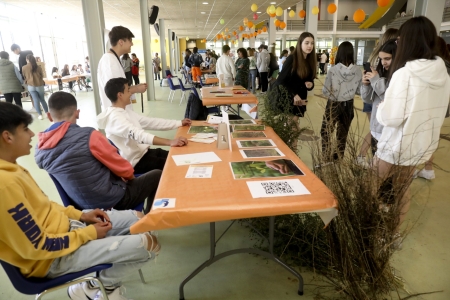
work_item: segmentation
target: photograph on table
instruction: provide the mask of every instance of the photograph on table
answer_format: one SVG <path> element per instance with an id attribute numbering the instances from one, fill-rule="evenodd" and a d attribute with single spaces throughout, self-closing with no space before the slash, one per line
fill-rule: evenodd
<path id="1" fill-rule="evenodd" d="M 263 140 L 240 140 L 236 141 L 237 144 L 239 148 L 247 148 L 266 147 L 276 147 L 276 144 L 270 139 L 267 139 Z"/>
<path id="2" fill-rule="evenodd" d="M 252 161 L 230 162 L 230 166 L 233 174 L 234 179 L 264 178 L 271 178 L 291 176 L 304 175 L 304 173 L 290 160 L 280 159 L 275 160 L 265 161 Z"/>
<path id="3" fill-rule="evenodd" d="M 232 135 L 233 138 L 257 138 L 266 137 L 265 133 L 260 131 L 256 132 L 233 132 Z"/>
<path id="4" fill-rule="evenodd" d="M 244 158 L 256 158 L 273 157 L 286 156 L 277 148 L 272 148 L 270 149 L 252 149 L 240 150 L 240 152 Z"/>
<path id="5" fill-rule="evenodd" d="M 251 125 L 243 124 L 245 125 L 239 124 L 238 125 L 234 125 L 234 131 L 264 131 L 265 129 L 265 125 Z"/>
<path id="6" fill-rule="evenodd" d="M 203 126 L 191 126 L 188 132 L 186 133 L 190 134 L 205 133 L 216 133 L 217 135 L 217 127 Z"/>
<path id="7" fill-rule="evenodd" d="M 250 120 L 249 119 L 245 120 L 231 120 L 228 122 L 232 125 L 241 124 L 256 124 L 254 120 Z"/>

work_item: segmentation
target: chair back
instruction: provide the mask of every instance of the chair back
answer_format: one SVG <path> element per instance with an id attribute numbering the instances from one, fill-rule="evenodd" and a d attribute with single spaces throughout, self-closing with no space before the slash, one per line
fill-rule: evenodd
<path id="1" fill-rule="evenodd" d="M 170 70 L 165 70 L 166 76 L 167 77 L 169 76 L 172 77 L 174 76 L 172 75 Z"/>
<path id="2" fill-rule="evenodd" d="M 196 88 L 197 87 L 192 86 L 191 89 L 192 93 L 199 99 L 201 100 L 201 99 Z"/>
<path id="3" fill-rule="evenodd" d="M 172 90 L 176 90 L 176 89 L 173 83 L 172 78 L 168 77 L 167 76 L 167 80 L 169 84 L 170 89 Z"/>
<path id="4" fill-rule="evenodd" d="M 190 89 L 185 88 L 183 84 L 181 79 L 179 78 L 178 77 L 179 84 L 182 91 L 185 92 L 183 91 L 187 91 Z"/>
<path id="5" fill-rule="evenodd" d="M 61 185 L 58 181 L 53 175 L 49 174 L 50 177 L 53 181 L 55 185 L 63 203 L 66 207 L 70 205 L 74 206 L 76 209 L 81 210 L 83 209 L 77 205 L 69 196 L 65 191 Z"/>
<path id="6" fill-rule="evenodd" d="M 55 278 L 51 279 L 43 278 L 37 278 L 33 277 L 27 278 L 20 273 L 20 269 L 4 261 L 0 260 L 0 263 L 5 271 L 15 289 L 19 292 L 23 294 L 30 295 L 34 295 L 39 294 L 44 291 L 63 284 L 78 278 L 89 274 L 95 272 L 110 268 L 113 264 L 104 264 L 95 266 L 79 272 L 71 273 Z"/>

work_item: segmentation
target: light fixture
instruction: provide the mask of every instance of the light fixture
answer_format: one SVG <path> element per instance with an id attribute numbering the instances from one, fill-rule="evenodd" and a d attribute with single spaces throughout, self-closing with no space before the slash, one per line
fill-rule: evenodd
<path id="1" fill-rule="evenodd" d="M 270 2 L 270 4 L 276 4 L 276 2 Z"/>
<path id="2" fill-rule="evenodd" d="M 210 3 L 207 2 L 203 2 L 202 4 L 206 5 Z"/>
<path id="3" fill-rule="evenodd" d="M 291 7 L 288 7 L 288 9 L 291 9 Z"/>
<path id="4" fill-rule="evenodd" d="M 257 12 L 257 14 L 261 14 L 261 12 Z"/>
<path id="5" fill-rule="evenodd" d="M 206 12 L 201 12 L 201 14 L 206 14 Z"/>

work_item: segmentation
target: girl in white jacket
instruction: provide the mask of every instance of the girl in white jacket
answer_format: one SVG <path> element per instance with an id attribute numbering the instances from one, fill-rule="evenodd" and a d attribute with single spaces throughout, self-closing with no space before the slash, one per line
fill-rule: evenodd
<path id="1" fill-rule="evenodd" d="M 444 61 L 436 55 L 437 32 L 435 27 L 431 21 L 424 16 L 412 18 L 403 24 L 399 31 L 397 53 L 392 63 L 388 89 L 386 91 L 384 101 L 380 103 L 376 116 L 379 123 L 384 126 L 378 142 L 378 148 L 373 163 L 374 170 L 380 179 L 378 184 L 393 173 L 394 179 L 394 188 L 398 191 L 397 204 L 400 210 L 399 225 L 402 223 L 409 208 L 410 202 L 409 187 L 415 166 L 423 163 L 429 159 L 438 146 L 440 131 L 449 102 L 450 90 L 450 77 L 441 75 L 447 73 Z"/>

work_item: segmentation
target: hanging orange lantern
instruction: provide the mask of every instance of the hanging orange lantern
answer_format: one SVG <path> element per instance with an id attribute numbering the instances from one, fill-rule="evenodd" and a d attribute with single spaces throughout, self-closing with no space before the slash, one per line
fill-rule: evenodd
<path id="1" fill-rule="evenodd" d="M 377 0 L 377 3 L 379 7 L 384 7 L 388 5 L 389 4 L 389 0 Z"/>
<path id="2" fill-rule="evenodd" d="M 279 25 L 279 26 L 281 29 L 285 29 L 286 27 L 286 23 L 283 21 L 281 21 Z"/>
<path id="3" fill-rule="evenodd" d="M 267 32 L 267 27 L 265 25 L 262 29 L 263 32 Z"/>
<path id="4" fill-rule="evenodd" d="M 306 14 L 306 11 L 305 10 L 301 10 L 299 13 L 299 17 L 301 18 L 305 18 Z"/>
<path id="5" fill-rule="evenodd" d="M 270 13 L 269 15 L 271 18 L 276 17 L 276 13 Z"/>
<path id="6" fill-rule="evenodd" d="M 363 22 L 365 18 L 365 14 L 364 10 L 360 9 L 356 10 L 353 16 L 353 18 L 354 22 L 358 23 L 362 23 Z"/>
<path id="7" fill-rule="evenodd" d="M 254 24 L 252 23 L 254 22 L 250 21 L 247 23 L 247 27 L 250 28 L 252 28 Z"/>
<path id="8" fill-rule="evenodd" d="M 329 14 L 334 14 L 337 10 L 337 6 L 333 3 L 332 3 L 328 5 L 327 10 Z"/>
<path id="9" fill-rule="evenodd" d="M 274 23 L 276 27 L 279 27 L 281 22 L 279 21 L 281 20 L 275 19 Z"/>
<path id="10" fill-rule="evenodd" d="M 240 27 L 239 25 L 239 31 L 243 31 L 244 29 L 245 28 L 241 25 Z"/>

